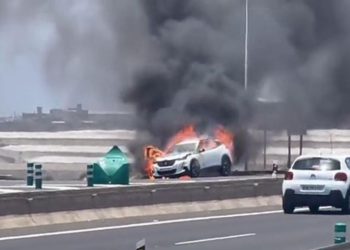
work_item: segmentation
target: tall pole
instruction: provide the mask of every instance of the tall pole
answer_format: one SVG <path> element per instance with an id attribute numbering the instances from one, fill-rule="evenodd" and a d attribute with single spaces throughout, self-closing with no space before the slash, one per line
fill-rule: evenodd
<path id="1" fill-rule="evenodd" d="M 245 0 L 245 54 L 244 71 L 244 87 L 246 91 L 248 87 L 248 23 L 249 25 L 248 7 L 249 6 L 248 4 L 249 0 Z"/>
<path id="2" fill-rule="evenodd" d="M 287 164 L 288 170 L 291 166 L 291 135 L 289 131 L 288 132 L 288 155 Z"/>
<path id="3" fill-rule="evenodd" d="M 266 165 L 267 159 L 266 155 L 267 157 L 266 153 L 267 147 L 267 131 L 265 127 L 264 129 L 264 160 L 263 158 L 264 163 L 263 161 L 264 166 L 264 170 L 266 170 Z"/>
<path id="4" fill-rule="evenodd" d="M 245 0 L 245 51 L 244 70 L 244 87 L 245 91 L 247 91 L 248 85 L 248 5 L 248 0 Z M 246 172 L 248 169 L 248 162 L 249 160 L 248 151 L 246 148 L 245 159 L 244 168 Z M 246 140 L 248 140 L 247 135 L 249 133 L 246 133 Z M 248 144 L 249 143 L 245 143 L 246 147 Z"/>

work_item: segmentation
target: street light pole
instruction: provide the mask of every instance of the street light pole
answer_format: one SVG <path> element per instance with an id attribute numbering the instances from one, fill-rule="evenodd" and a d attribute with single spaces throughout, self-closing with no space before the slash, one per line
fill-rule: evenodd
<path id="1" fill-rule="evenodd" d="M 244 68 L 244 87 L 245 91 L 247 91 L 248 85 L 248 23 L 249 19 L 248 16 L 248 1 L 250 0 L 245 0 L 245 49 Z M 248 171 L 248 166 L 249 156 L 247 148 L 246 148 L 244 163 L 244 170 L 247 171 Z M 247 130 L 245 134 L 246 139 L 247 140 L 248 140 L 248 132 Z M 246 140 L 246 142 L 246 144 L 245 142 L 246 147 L 250 147 L 249 146 Z"/>
<path id="2" fill-rule="evenodd" d="M 244 87 L 246 91 L 248 87 L 248 26 L 249 22 L 248 13 L 248 4 L 249 0 L 245 0 L 245 54 L 244 71 Z"/>

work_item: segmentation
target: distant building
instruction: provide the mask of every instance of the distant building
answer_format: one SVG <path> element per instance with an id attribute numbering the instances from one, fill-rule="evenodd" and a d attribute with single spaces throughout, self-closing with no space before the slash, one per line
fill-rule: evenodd
<path id="1" fill-rule="evenodd" d="M 19 119 L 14 120 L 0 119 L 0 131 L 55 131 L 68 130 L 91 129 L 130 129 L 134 128 L 135 120 L 134 114 L 126 112 L 93 113 L 89 113 L 89 111 L 84 109 L 82 105 L 78 104 L 75 108 L 61 109 L 51 109 L 48 113 L 44 113 L 42 107 L 37 107 L 36 113 L 23 113 Z"/>

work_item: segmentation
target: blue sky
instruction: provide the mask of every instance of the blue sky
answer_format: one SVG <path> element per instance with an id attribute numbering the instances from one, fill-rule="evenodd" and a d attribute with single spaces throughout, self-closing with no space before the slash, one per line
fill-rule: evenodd
<path id="1" fill-rule="evenodd" d="M 7 116 L 15 113 L 19 114 L 22 112 L 27 112 L 35 110 L 37 106 L 43 106 L 47 108 L 59 105 L 58 97 L 53 96 L 47 88 L 44 82 L 43 75 L 41 69 L 41 65 L 38 58 L 27 56 L 19 56 L 10 60 L 0 60 L 0 97 L 1 101 L 0 108 L 0 116 Z"/>
<path id="2" fill-rule="evenodd" d="M 26 24 L 19 23 L 6 24 L 0 30 L 0 116 L 9 116 L 15 113 L 18 115 L 24 112 L 34 111 L 38 105 L 47 108 L 58 106 L 60 104 L 58 96 L 53 95 L 45 81 L 44 73 L 42 68 L 43 64 L 43 56 L 50 40 L 52 30 L 49 26 L 42 23 L 38 23 L 34 21 Z M 40 28 L 33 29 L 33 25 Z"/>

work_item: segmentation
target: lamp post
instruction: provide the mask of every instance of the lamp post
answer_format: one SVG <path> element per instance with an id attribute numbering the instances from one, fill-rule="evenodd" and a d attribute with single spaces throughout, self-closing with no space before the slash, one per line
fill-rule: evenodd
<path id="1" fill-rule="evenodd" d="M 249 0 L 245 0 L 245 52 L 244 69 L 244 87 L 246 91 L 248 87 L 248 29 L 249 19 L 248 12 Z"/>
<path id="2" fill-rule="evenodd" d="M 248 27 L 249 21 L 248 10 L 249 4 L 249 0 L 245 0 L 245 45 L 244 64 L 244 87 L 245 91 L 247 91 L 248 85 L 248 31 L 249 25 Z M 247 171 L 248 169 L 248 162 L 249 160 L 248 151 L 247 149 L 245 155 L 244 170 Z M 247 142 L 245 143 L 246 147 L 249 146 Z M 247 138 L 248 133 L 246 133 L 246 140 L 248 140 Z"/>

